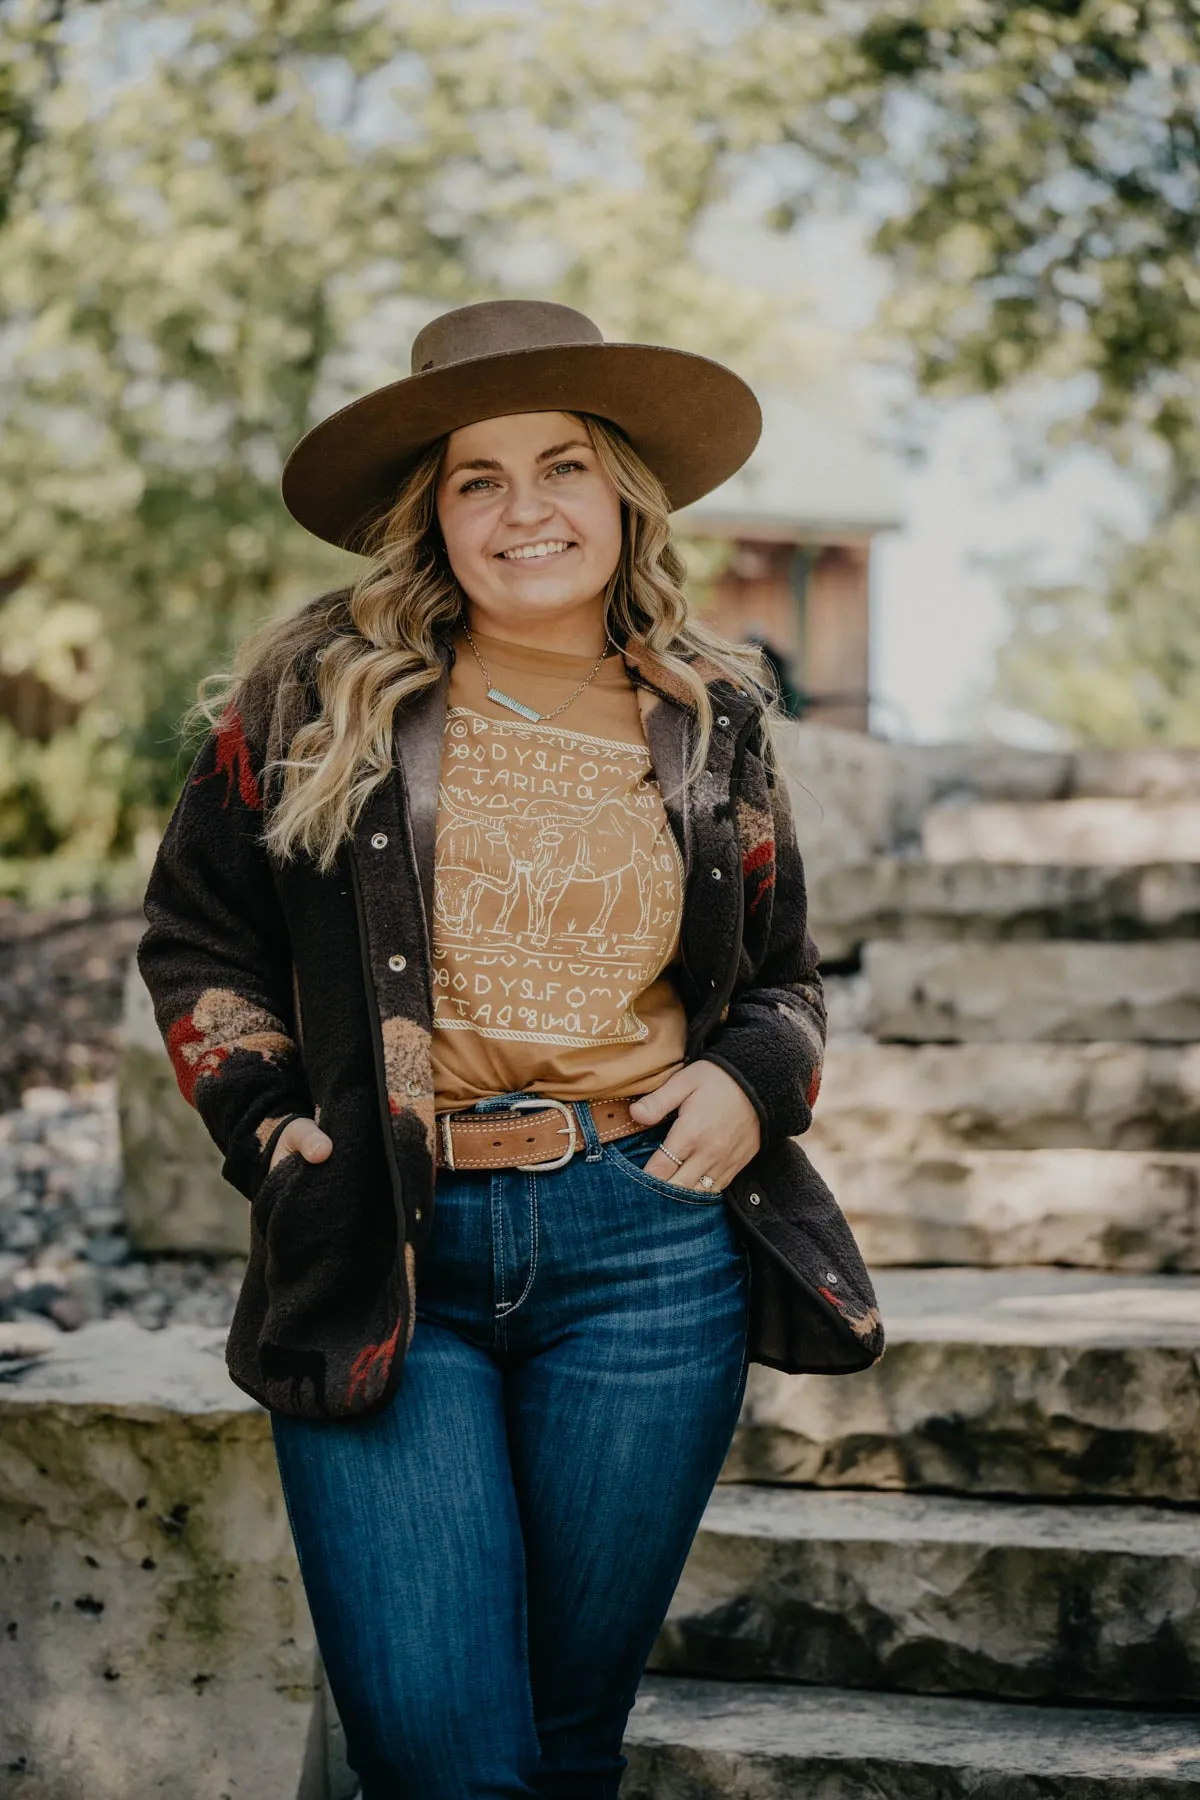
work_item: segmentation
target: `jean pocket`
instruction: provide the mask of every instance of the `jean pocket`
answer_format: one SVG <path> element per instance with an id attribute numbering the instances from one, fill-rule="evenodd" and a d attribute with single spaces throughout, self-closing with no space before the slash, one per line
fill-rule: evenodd
<path id="1" fill-rule="evenodd" d="M 647 1172 L 644 1165 L 661 1145 L 667 1134 L 665 1129 L 651 1127 L 604 1145 L 605 1155 L 612 1163 L 639 1184 L 680 1204 L 705 1207 L 719 1205 L 725 1196 L 722 1189 L 701 1190 L 683 1186 Z"/>

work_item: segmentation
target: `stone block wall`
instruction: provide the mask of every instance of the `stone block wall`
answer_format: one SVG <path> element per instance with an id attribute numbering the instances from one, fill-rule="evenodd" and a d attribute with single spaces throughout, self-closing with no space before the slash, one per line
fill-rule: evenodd
<path id="1" fill-rule="evenodd" d="M 300 1793 L 318 1679 L 312 1630 L 292 1546 L 265 1413 L 228 1380 L 221 1332 L 179 1325 L 157 1333 L 110 1321 L 31 1341 L 28 1328 L 0 1326 L 0 1795 L 8 1800 L 228 1800 L 246 1796 L 291 1800 Z M 313 1788 L 310 1800 L 337 1800 Z"/>

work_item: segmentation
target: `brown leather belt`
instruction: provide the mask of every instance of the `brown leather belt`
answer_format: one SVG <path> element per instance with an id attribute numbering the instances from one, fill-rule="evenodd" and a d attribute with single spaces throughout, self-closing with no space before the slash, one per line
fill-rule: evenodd
<path id="1" fill-rule="evenodd" d="M 628 1112 L 632 1097 L 567 1102 L 539 1096 L 510 1103 L 510 1107 L 492 1112 L 442 1113 L 437 1120 L 437 1168 L 461 1170 L 511 1168 L 547 1172 L 549 1168 L 564 1166 L 584 1144 L 584 1132 L 574 1109 L 587 1107 L 601 1143 L 645 1129 Z"/>

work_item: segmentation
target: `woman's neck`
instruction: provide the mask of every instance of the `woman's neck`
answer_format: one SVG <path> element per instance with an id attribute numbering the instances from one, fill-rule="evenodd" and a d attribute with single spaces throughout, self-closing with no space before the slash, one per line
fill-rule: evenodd
<path id="1" fill-rule="evenodd" d="M 507 617 L 492 611 L 481 612 L 467 604 L 463 610 L 463 620 L 472 634 L 520 647 L 594 659 L 609 649 L 604 619 L 603 596 L 596 602 L 558 616 L 550 615 L 543 618 L 518 615 Z"/>

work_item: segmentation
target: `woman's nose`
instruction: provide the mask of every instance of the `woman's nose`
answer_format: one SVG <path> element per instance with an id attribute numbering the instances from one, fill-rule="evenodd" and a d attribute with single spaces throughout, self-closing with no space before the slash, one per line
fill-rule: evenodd
<path id="1" fill-rule="evenodd" d="M 506 520 L 515 523 L 523 523 L 548 518 L 553 513 L 553 504 L 550 498 L 535 485 L 526 486 L 514 483 L 510 489 L 504 511 Z"/>

